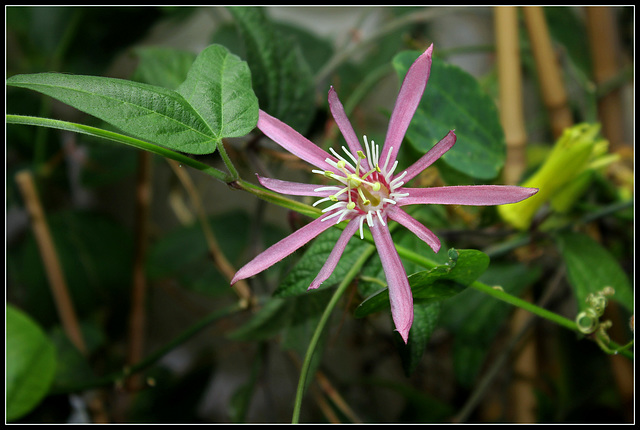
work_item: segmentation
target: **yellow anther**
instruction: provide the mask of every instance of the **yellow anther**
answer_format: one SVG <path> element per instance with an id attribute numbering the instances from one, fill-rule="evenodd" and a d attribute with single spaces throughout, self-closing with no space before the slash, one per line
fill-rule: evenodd
<path id="1" fill-rule="evenodd" d="M 360 150 L 359 151 L 358 149 L 357 154 L 360 159 L 365 159 L 366 157 L 364 153 Z"/>
<path id="2" fill-rule="evenodd" d="M 337 199 L 336 195 L 332 195 L 328 197 L 330 198 L 329 199 L 333 202 L 337 202 L 338 201 L 338 197 Z"/>

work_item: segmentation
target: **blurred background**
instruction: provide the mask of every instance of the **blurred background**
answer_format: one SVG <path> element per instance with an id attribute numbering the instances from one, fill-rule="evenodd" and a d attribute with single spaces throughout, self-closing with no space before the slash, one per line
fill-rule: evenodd
<path id="1" fill-rule="evenodd" d="M 90 353 L 86 361 L 69 354 L 66 359 L 73 384 L 94 373 L 104 374 L 121 367 L 130 353 L 131 290 L 137 246 L 140 158 L 136 150 L 74 134 L 9 124 L 6 130 L 6 300 L 24 310 L 60 345 L 66 345 L 24 202 L 14 176 L 25 168 L 33 172 Z M 576 342 L 574 334 L 540 323 L 534 337 L 572 346 L 558 355 L 544 356 L 545 347 L 537 347 L 538 361 L 518 376 L 516 354 L 493 378 L 471 410 L 465 411 L 481 377 L 461 383 L 450 359 L 451 333 L 436 331 L 419 370 L 407 379 L 389 341 L 378 342 L 379 333 L 391 330 L 383 317 L 378 331 L 367 330 L 347 312 L 334 318 L 322 368 L 303 406 L 302 422 L 436 422 L 458 420 L 474 422 L 629 422 L 633 417 L 633 370 L 627 364 L 616 366 L 588 342 Z M 298 376 L 301 354 L 279 347 L 280 341 L 232 341 L 227 336 L 249 318 L 240 312 L 211 325 L 145 370 L 142 388 L 116 384 L 93 390 L 52 394 L 20 422 L 289 422 Z M 501 30 L 495 8 L 299 7 L 265 7 L 268 16 L 298 38 L 315 79 L 315 95 L 309 100 L 316 112 L 306 135 L 322 137 L 327 115 L 326 96 L 329 85 L 340 85 L 347 93 L 365 73 L 376 74 L 375 83 L 358 104 L 353 117 L 357 133 L 384 133 L 399 83 L 389 63 L 394 55 L 404 49 L 421 49 L 434 42 L 436 55 L 472 74 L 500 107 L 502 93 L 498 81 L 497 44 Z M 238 268 L 256 230 L 271 240 L 284 236 L 298 222 L 292 214 L 229 188 L 196 171 L 181 171 L 155 155 L 149 164 L 147 221 L 146 318 L 142 358 L 157 350 L 216 309 L 237 302 L 222 274 L 212 267 L 197 220 L 199 207 L 224 230 L 214 232 L 226 256 Z M 212 43 L 220 43 L 242 56 L 229 11 L 216 7 L 17 7 L 6 7 L 6 76 L 51 71 L 134 79 L 144 48 L 163 46 L 195 55 Z M 632 194 L 633 182 L 635 9 L 631 7 L 552 7 L 543 9 L 556 61 L 560 66 L 571 122 L 601 121 L 603 134 L 620 158 L 611 175 Z M 522 8 L 514 8 L 518 25 L 513 37 L 520 48 L 521 92 L 524 123 L 513 134 L 505 127 L 506 144 L 525 149 L 530 161 L 556 140 L 551 101 L 545 98 Z M 33 92 L 7 87 L 5 94 L 6 113 L 34 115 L 88 124 L 100 124 L 73 109 Z M 245 142 L 228 142 L 228 150 L 245 179 L 251 180 L 262 159 L 243 152 Z M 509 327 L 501 328 L 482 368 L 487 370 L 509 336 Z M 518 183 L 527 167 L 505 173 L 503 183 Z M 216 154 L 199 157 L 206 163 L 224 168 Z M 628 254 L 621 264 L 632 274 L 633 259 Z M 524 395 L 513 397 L 514 387 L 524 381 Z M 597 50 L 594 39 L 608 43 Z M 634 240 L 632 230 L 624 243 Z M 337 390 L 339 398 L 326 395 Z"/>

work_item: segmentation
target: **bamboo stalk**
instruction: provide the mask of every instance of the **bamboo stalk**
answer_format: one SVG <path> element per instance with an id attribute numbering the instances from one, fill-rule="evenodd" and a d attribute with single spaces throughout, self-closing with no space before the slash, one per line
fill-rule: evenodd
<path id="1" fill-rule="evenodd" d="M 500 119 L 504 130 L 507 149 L 507 156 L 503 176 L 504 181 L 508 184 L 517 184 L 526 167 L 526 147 L 527 139 L 523 108 L 521 67 L 519 45 L 517 8 L 512 6 L 496 6 L 494 10 L 497 63 L 499 86 Z"/>
<path id="2" fill-rule="evenodd" d="M 549 115 L 553 137 L 558 138 L 562 133 L 564 129 L 573 125 L 573 119 L 567 101 L 566 91 L 563 83 L 561 71 L 554 52 L 543 9 L 538 6 L 523 7 L 523 12 L 536 65 L 542 98 Z"/>
<path id="3" fill-rule="evenodd" d="M 615 19 L 612 7 L 586 7 L 587 32 L 591 53 L 594 79 L 597 87 L 614 79 L 620 72 L 620 49 Z M 602 133 L 609 141 L 613 151 L 624 142 L 621 95 L 617 88 L 601 96 L 598 101 L 598 114 L 602 127 Z"/>
<path id="4" fill-rule="evenodd" d="M 86 347 L 71 297 L 69 293 L 67 283 L 46 218 L 43 208 L 40 202 L 35 184 L 31 172 L 24 170 L 17 173 L 15 178 L 23 197 L 26 207 L 31 219 L 32 228 L 38 245 L 59 317 L 66 335 L 78 350 L 84 354 L 88 353 Z"/>
<path id="5" fill-rule="evenodd" d="M 513 401 L 510 409 L 512 422 L 523 424 L 536 422 L 536 412 L 537 400 L 535 394 L 535 388 L 534 381 L 536 381 L 538 373 L 538 363 L 536 357 L 537 343 L 534 334 L 523 341 L 522 348 L 513 363 L 513 371 L 515 376 L 511 386 L 511 397 Z M 515 310 L 510 322 L 510 332 L 515 336 L 522 331 L 526 329 L 530 317 L 527 312 L 520 308 Z"/>
<path id="6" fill-rule="evenodd" d="M 518 19 L 516 7 L 499 7 L 494 8 L 498 72 L 500 91 L 500 117 L 504 129 L 507 148 L 507 158 L 503 175 L 505 182 L 512 184 L 517 184 L 526 167 L 526 144 L 527 138 L 524 118 L 518 32 Z M 522 353 L 518 355 L 513 364 L 514 372 L 519 375 L 526 375 L 525 379 L 518 378 L 512 383 L 511 390 L 514 401 L 512 413 L 514 421 L 522 423 L 534 422 L 536 402 L 531 383 L 537 372 L 537 363 L 535 359 L 536 344 L 535 337 L 531 336 L 524 345 Z M 516 309 L 511 320 L 510 329 L 514 335 L 520 332 L 529 317 L 528 313 L 522 309 Z"/>

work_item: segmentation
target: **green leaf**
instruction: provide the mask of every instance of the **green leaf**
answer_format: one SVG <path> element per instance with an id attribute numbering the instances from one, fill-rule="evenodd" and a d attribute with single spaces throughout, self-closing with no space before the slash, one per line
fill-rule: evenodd
<path id="1" fill-rule="evenodd" d="M 414 305 L 414 319 L 410 330 L 408 343 L 406 344 L 397 336 L 397 343 L 404 371 L 407 376 L 411 375 L 416 369 L 420 362 L 431 335 L 436 328 L 440 314 L 441 303 L 437 301 L 435 302 L 428 302 L 424 304 L 420 301 Z"/>
<path id="2" fill-rule="evenodd" d="M 255 128 L 258 118 L 258 102 L 251 86 L 251 74 L 246 63 L 223 47 L 219 45 L 211 45 L 199 54 L 188 73 L 187 78 L 177 90 L 189 103 L 208 125 L 218 141 L 224 138 L 245 136 Z"/>
<path id="3" fill-rule="evenodd" d="M 229 334 L 229 338 L 236 341 L 259 341 L 268 339 L 280 333 L 290 322 L 295 308 L 295 299 L 290 299 L 270 298 L 249 320 L 249 321 L 236 330 Z"/>
<path id="4" fill-rule="evenodd" d="M 586 76 L 591 76 L 592 66 L 591 51 L 589 48 L 589 40 L 583 36 L 587 32 L 585 21 L 580 15 L 578 11 L 571 7 L 554 7 L 544 7 L 544 14 L 548 25 L 549 31 L 555 42 L 563 45 L 565 52 Z"/>
<path id="5" fill-rule="evenodd" d="M 105 347 L 104 343 L 105 337 L 102 328 L 90 321 L 81 321 L 81 327 L 83 339 L 89 353 L 86 355 L 81 352 L 68 337 L 61 326 L 56 326 L 50 331 L 49 338 L 54 346 L 56 353 L 56 358 L 57 364 L 55 377 L 52 385 L 51 390 L 55 392 L 66 392 L 84 384 L 88 381 L 98 379 L 92 368 L 88 358 L 100 347 Z"/>
<path id="6" fill-rule="evenodd" d="M 173 149 L 190 153 L 209 153 L 214 151 L 216 147 L 215 136 L 205 122 L 181 95 L 168 89 L 121 79 L 53 73 L 43 73 L 30 75 L 16 75 L 7 80 L 8 85 L 35 90 L 58 100 L 117 127 L 124 132 L 144 140 Z"/>
<path id="7" fill-rule="evenodd" d="M 274 293 L 274 297 L 288 297 L 307 293 L 310 284 L 315 278 L 327 259 L 334 247 L 342 231 L 336 228 L 331 228 L 316 238 L 297 263 L 291 270 L 280 284 Z M 332 274 L 318 289 L 322 289 L 333 286 L 341 280 L 349 270 L 361 254 L 364 248 L 369 245 L 358 238 L 350 240 L 344 252 Z"/>
<path id="8" fill-rule="evenodd" d="M 333 292 L 328 290 L 320 291 L 315 290 L 295 297 L 282 298 L 271 297 L 258 312 L 244 325 L 229 335 L 232 340 L 259 341 L 268 339 L 280 334 L 282 349 L 296 351 L 300 356 L 304 356 L 322 315 L 332 296 Z M 309 371 L 310 375 L 314 373 L 320 362 L 329 331 L 323 330 L 310 364 Z M 310 378 L 305 382 L 309 383 L 314 379 Z"/>
<path id="9" fill-rule="evenodd" d="M 331 291 L 311 291 L 303 295 L 285 298 L 273 297 L 269 298 L 260 309 L 249 321 L 229 335 L 230 339 L 244 341 L 260 341 L 269 339 L 279 334 L 282 334 L 282 344 L 284 349 L 293 349 L 303 355 L 322 313 L 326 307 L 332 293 Z"/>
<path id="10" fill-rule="evenodd" d="M 443 161 L 457 171 L 475 178 L 486 180 L 495 178 L 503 167 L 506 154 L 504 135 L 495 104 L 489 96 L 484 92 L 475 78 L 456 66 L 448 64 L 437 58 L 433 58 L 430 76 L 426 89 L 406 135 L 409 142 L 419 153 L 425 153 L 430 149 L 451 130 L 455 130 L 457 138 L 455 146 L 442 157 Z M 411 65 L 421 53 L 413 51 L 406 51 L 397 55 L 393 60 L 393 65 L 399 77 L 403 78 Z"/>
<path id="11" fill-rule="evenodd" d="M 414 301 L 424 303 L 441 301 L 456 295 L 462 291 L 485 271 L 489 263 L 489 257 L 480 251 L 474 250 L 461 250 L 449 249 L 450 261 L 446 264 L 437 266 L 432 269 L 413 274 L 408 277 L 414 299 Z M 384 288 L 366 299 L 356 308 L 355 317 L 360 318 L 389 307 L 388 289 Z"/>
<path id="12" fill-rule="evenodd" d="M 152 279 L 160 279 L 167 278 L 175 280 L 182 286 L 196 292 L 212 296 L 231 293 L 229 282 L 219 271 L 212 262 L 209 247 L 201 223 L 196 222 L 189 225 L 179 227 L 155 241 L 150 249 L 146 265 L 148 276 Z M 251 222 L 246 212 L 234 211 L 230 212 L 212 216 L 207 219 L 210 228 L 217 240 L 221 251 L 229 261 L 236 265 L 249 241 L 249 232 L 246 227 Z M 262 234 L 265 235 L 269 232 L 266 227 Z"/>
<path id="13" fill-rule="evenodd" d="M 391 224 L 392 232 L 392 237 L 395 245 L 412 251 L 432 261 L 434 266 L 441 264 L 446 264 L 449 260 L 447 248 L 443 243 L 438 253 L 434 253 L 431 247 L 407 229 L 401 228 L 395 228 Z M 361 271 L 357 286 L 359 294 L 363 297 L 368 297 L 378 292 L 386 286 L 386 277 L 377 252 L 366 262 Z M 434 205 L 428 205 L 412 210 L 411 215 L 425 225 L 432 227 L 439 226 L 430 215 L 423 216 L 434 208 L 442 209 L 442 206 Z M 425 266 L 418 264 L 412 260 L 401 256 L 402 263 L 405 269 L 406 273 L 414 273 L 424 270 Z"/>
<path id="14" fill-rule="evenodd" d="M 136 55 L 139 57 L 139 63 L 134 75 L 135 80 L 149 84 L 163 87 L 169 89 L 175 90 L 179 85 L 185 81 L 189 70 L 194 62 L 196 55 L 192 52 L 170 48 L 152 46 L 154 47 L 142 47 L 135 50 Z"/>
<path id="15" fill-rule="evenodd" d="M 263 8 L 247 7 L 230 7 L 229 9 L 237 24 L 245 45 L 247 60 L 253 76 L 253 84 L 262 109 L 304 134 L 309 126 L 315 110 L 314 97 L 313 75 L 293 35 L 284 31 L 284 27 L 275 25 L 269 18 Z"/>
<path id="16" fill-rule="evenodd" d="M 331 39 L 323 37 L 298 25 L 285 22 L 279 22 L 275 24 L 281 34 L 286 34 L 295 39 L 295 43 L 299 46 L 300 51 L 309 67 L 310 71 L 317 71 L 327 64 L 334 52 L 333 45 Z"/>
<path id="17" fill-rule="evenodd" d="M 249 374 L 245 383 L 238 387 L 229 400 L 228 410 L 232 423 L 245 423 L 252 398 L 259 384 L 261 375 L 264 370 L 264 365 L 267 361 L 268 348 L 264 344 L 260 344 L 254 358 L 251 363 Z"/>
<path id="18" fill-rule="evenodd" d="M 440 325 L 449 330 L 454 336 L 453 351 L 453 363 L 457 380 L 466 387 L 472 386 L 485 361 L 491 345 L 502 328 L 507 317 L 514 308 L 510 305 L 472 288 L 469 288 L 457 296 L 443 303 Z M 540 271 L 518 264 L 507 264 L 493 263 L 480 278 L 482 282 L 492 285 L 500 286 L 505 292 L 517 296 L 530 285 L 538 279 Z"/>
<path id="19" fill-rule="evenodd" d="M 614 288 L 615 294 L 610 298 L 618 302 L 632 313 L 634 305 L 634 293 L 627 274 L 623 271 L 613 255 L 604 247 L 594 240 L 582 233 L 568 232 L 557 236 L 557 243 L 566 264 L 569 281 L 573 288 L 579 310 L 584 310 L 587 306 L 585 300 L 588 295 L 603 290 L 604 287 L 609 286 Z"/>
<path id="20" fill-rule="evenodd" d="M 28 316 L 11 305 L 6 305 L 6 417 L 8 421 L 15 421 L 31 411 L 46 395 L 55 376 L 56 366 L 55 348 L 40 327 Z"/>
<path id="21" fill-rule="evenodd" d="M 185 81 L 176 92 L 162 87 L 121 79 L 53 73 L 13 76 L 7 80 L 7 85 L 25 88 L 40 92 L 109 123 L 134 136 L 165 147 L 187 153 L 200 154 L 212 153 L 223 138 L 242 136 L 252 130 L 257 122 L 258 106 L 250 85 L 250 73 L 246 64 L 230 53 L 223 47 L 212 45 L 204 50 L 197 58 Z"/>

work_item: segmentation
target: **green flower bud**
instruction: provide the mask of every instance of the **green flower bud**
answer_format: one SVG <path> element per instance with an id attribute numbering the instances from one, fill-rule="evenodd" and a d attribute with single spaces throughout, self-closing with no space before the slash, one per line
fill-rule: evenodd
<path id="1" fill-rule="evenodd" d="M 498 206 L 498 212 L 504 220 L 519 229 L 525 230 L 529 227 L 536 212 L 547 202 L 551 202 L 554 210 L 564 212 L 571 208 L 575 202 L 587 188 L 590 183 L 594 167 L 601 168 L 604 157 L 611 162 L 607 155 L 608 141 L 596 138 L 600 129 L 599 124 L 588 124 L 584 123 L 567 129 L 557 141 L 541 166 L 522 186 L 539 188 L 539 193 L 517 204 L 504 205 Z"/>

